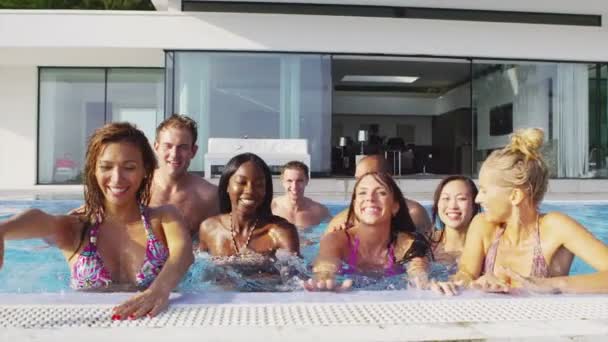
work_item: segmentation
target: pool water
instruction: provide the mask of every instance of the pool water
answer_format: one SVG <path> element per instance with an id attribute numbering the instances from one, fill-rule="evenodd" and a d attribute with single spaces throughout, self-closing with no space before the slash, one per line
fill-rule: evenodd
<path id="1" fill-rule="evenodd" d="M 214 266 L 207 254 L 199 254 L 178 288 L 179 292 L 222 291 L 227 290 L 250 291 L 287 291 L 302 290 L 298 280 L 310 276 L 310 265 L 318 253 L 318 242 L 328 223 L 323 223 L 315 227 L 301 231 L 300 239 L 302 243 L 301 252 L 303 260 L 296 258 L 280 258 L 271 266 L 280 271 L 278 276 L 268 276 L 264 274 L 242 277 L 237 270 Z M 24 293 L 73 291 L 69 288 L 69 270 L 62 254 L 55 248 L 40 239 L 23 241 L 5 241 L 4 265 L 0 273 L 0 293 Z M 603 204 L 568 202 L 551 202 L 542 204 L 541 211 L 560 211 L 569 215 L 582 224 L 604 243 L 608 243 L 608 204 Z M 81 205 L 82 200 L 52 200 L 16 201 L 0 200 L 0 221 L 29 208 L 38 208 L 52 214 L 62 214 Z M 379 279 L 361 276 L 355 278 L 356 287 L 368 290 L 402 289 L 407 287 L 406 281 L 401 276 Z M 579 259 L 575 257 L 570 274 L 581 274 L 590 273 L 595 270 Z M 345 204 L 327 204 L 332 216 L 344 209 Z M 439 265 L 434 265 L 432 275 L 441 277 L 445 275 L 445 269 Z M 430 205 L 424 206 L 430 213 Z"/>

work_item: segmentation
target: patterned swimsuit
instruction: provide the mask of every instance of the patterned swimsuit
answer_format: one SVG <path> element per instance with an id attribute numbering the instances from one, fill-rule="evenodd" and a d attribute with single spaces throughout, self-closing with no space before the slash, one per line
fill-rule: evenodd
<path id="1" fill-rule="evenodd" d="M 97 250 L 97 239 L 100 223 L 96 223 L 90 230 L 89 238 L 89 242 L 85 247 L 78 257 L 72 268 L 70 286 L 74 289 L 80 290 L 85 289 L 96 289 L 110 286 L 112 282 L 111 276 L 103 264 L 103 262 Z M 167 248 L 161 241 L 157 239 L 153 232 L 144 208 L 141 204 L 140 211 L 143 224 L 147 234 L 146 255 L 142 266 L 136 277 L 136 283 L 139 288 L 147 288 L 154 280 L 161 270 L 169 256 L 169 252 Z"/>

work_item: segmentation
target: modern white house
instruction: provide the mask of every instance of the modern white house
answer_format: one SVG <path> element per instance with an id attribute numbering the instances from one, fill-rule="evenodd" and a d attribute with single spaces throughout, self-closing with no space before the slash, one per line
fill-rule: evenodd
<path id="1" fill-rule="evenodd" d="M 105 11 L 50 11 L 0 10 L 0 188 L 8 189 L 43 184 L 78 183 L 88 134 L 106 122 L 127 120 L 136 123 L 153 140 L 155 126 L 171 113 L 187 114 L 199 122 L 199 152 L 191 167 L 193 171 L 203 171 L 208 138 L 307 138 L 313 175 L 347 174 L 355 154 L 385 152 L 397 167 L 395 173 L 415 176 L 421 173 L 475 175 L 480 161 L 493 149 L 504 146 L 510 133 L 521 127 L 543 127 L 547 136 L 546 154 L 551 163 L 554 178 L 608 178 L 608 3 L 604 0 L 505 0 L 398 0 L 234 1 L 167 0 L 154 2 L 157 12 Z M 360 129 L 369 132 L 364 142 L 357 141 Z"/>

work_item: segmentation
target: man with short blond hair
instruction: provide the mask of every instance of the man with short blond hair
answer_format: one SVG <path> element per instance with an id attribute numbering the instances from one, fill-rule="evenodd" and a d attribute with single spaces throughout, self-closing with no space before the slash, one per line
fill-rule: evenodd
<path id="1" fill-rule="evenodd" d="M 203 220 L 219 213 L 219 204 L 216 186 L 208 182 L 201 177 L 188 172 L 188 168 L 198 149 L 196 142 L 197 136 L 197 124 L 193 119 L 183 115 L 173 114 L 157 127 L 154 148 L 158 161 L 158 167 L 154 174 L 151 192 L 151 205 L 173 204 L 182 214 L 192 235 L 196 235 Z"/>
<path id="2" fill-rule="evenodd" d="M 317 225 L 330 216 L 329 211 L 325 206 L 311 199 L 304 196 L 304 192 L 309 180 L 309 170 L 306 165 L 298 161 L 291 161 L 283 166 L 281 176 L 281 182 L 285 191 L 284 195 L 274 198 L 272 204 L 272 210 L 273 214 L 284 218 L 299 228 L 306 228 Z"/>

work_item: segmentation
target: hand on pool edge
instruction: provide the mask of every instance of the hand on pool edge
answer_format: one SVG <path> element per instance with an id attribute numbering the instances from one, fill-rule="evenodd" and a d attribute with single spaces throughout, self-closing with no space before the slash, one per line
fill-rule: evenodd
<path id="1" fill-rule="evenodd" d="M 529 277 L 524 276 L 516 272 L 509 268 L 504 267 L 500 269 L 505 275 L 509 277 L 511 283 L 513 283 L 522 288 L 530 292 L 540 294 L 558 294 L 562 292 L 557 288 L 547 283 L 547 278 L 541 278 L 529 276 Z"/>
<path id="2" fill-rule="evenodd" d="M 323 279 L 319 279 L 317 280 L 312 278 L 306 281 L 302 281 L 302 285 L 305 290 L 312 292 L 323 291 L 327 291 L 342 292 L 350 290 L 352 286 L 353 282 L 351 279 L 345 279 L 342 283 L 336 282 L 335 278 Z"/>
<path id="3" fill-rule="evenodd" d="M 464 283 L 462 280 L 454 281 L 437 281 L 434 279 L 429 282 L 429 289 L 438 294 L 448 296 L 452 296 L 460 294 L 460 288 L 464 287 Z"/>
<path id="4" fill-rule="evenodd" d="M 128 300 L 113 308 L 112 313 L 112 320 L 133 319 L 137 319 L 145 316 L 150 318 L 157 315 L 168 307 L 169 297 L 170 292 L 165 292 L 149 288 L 136 294 L 130 298 Z"/>

